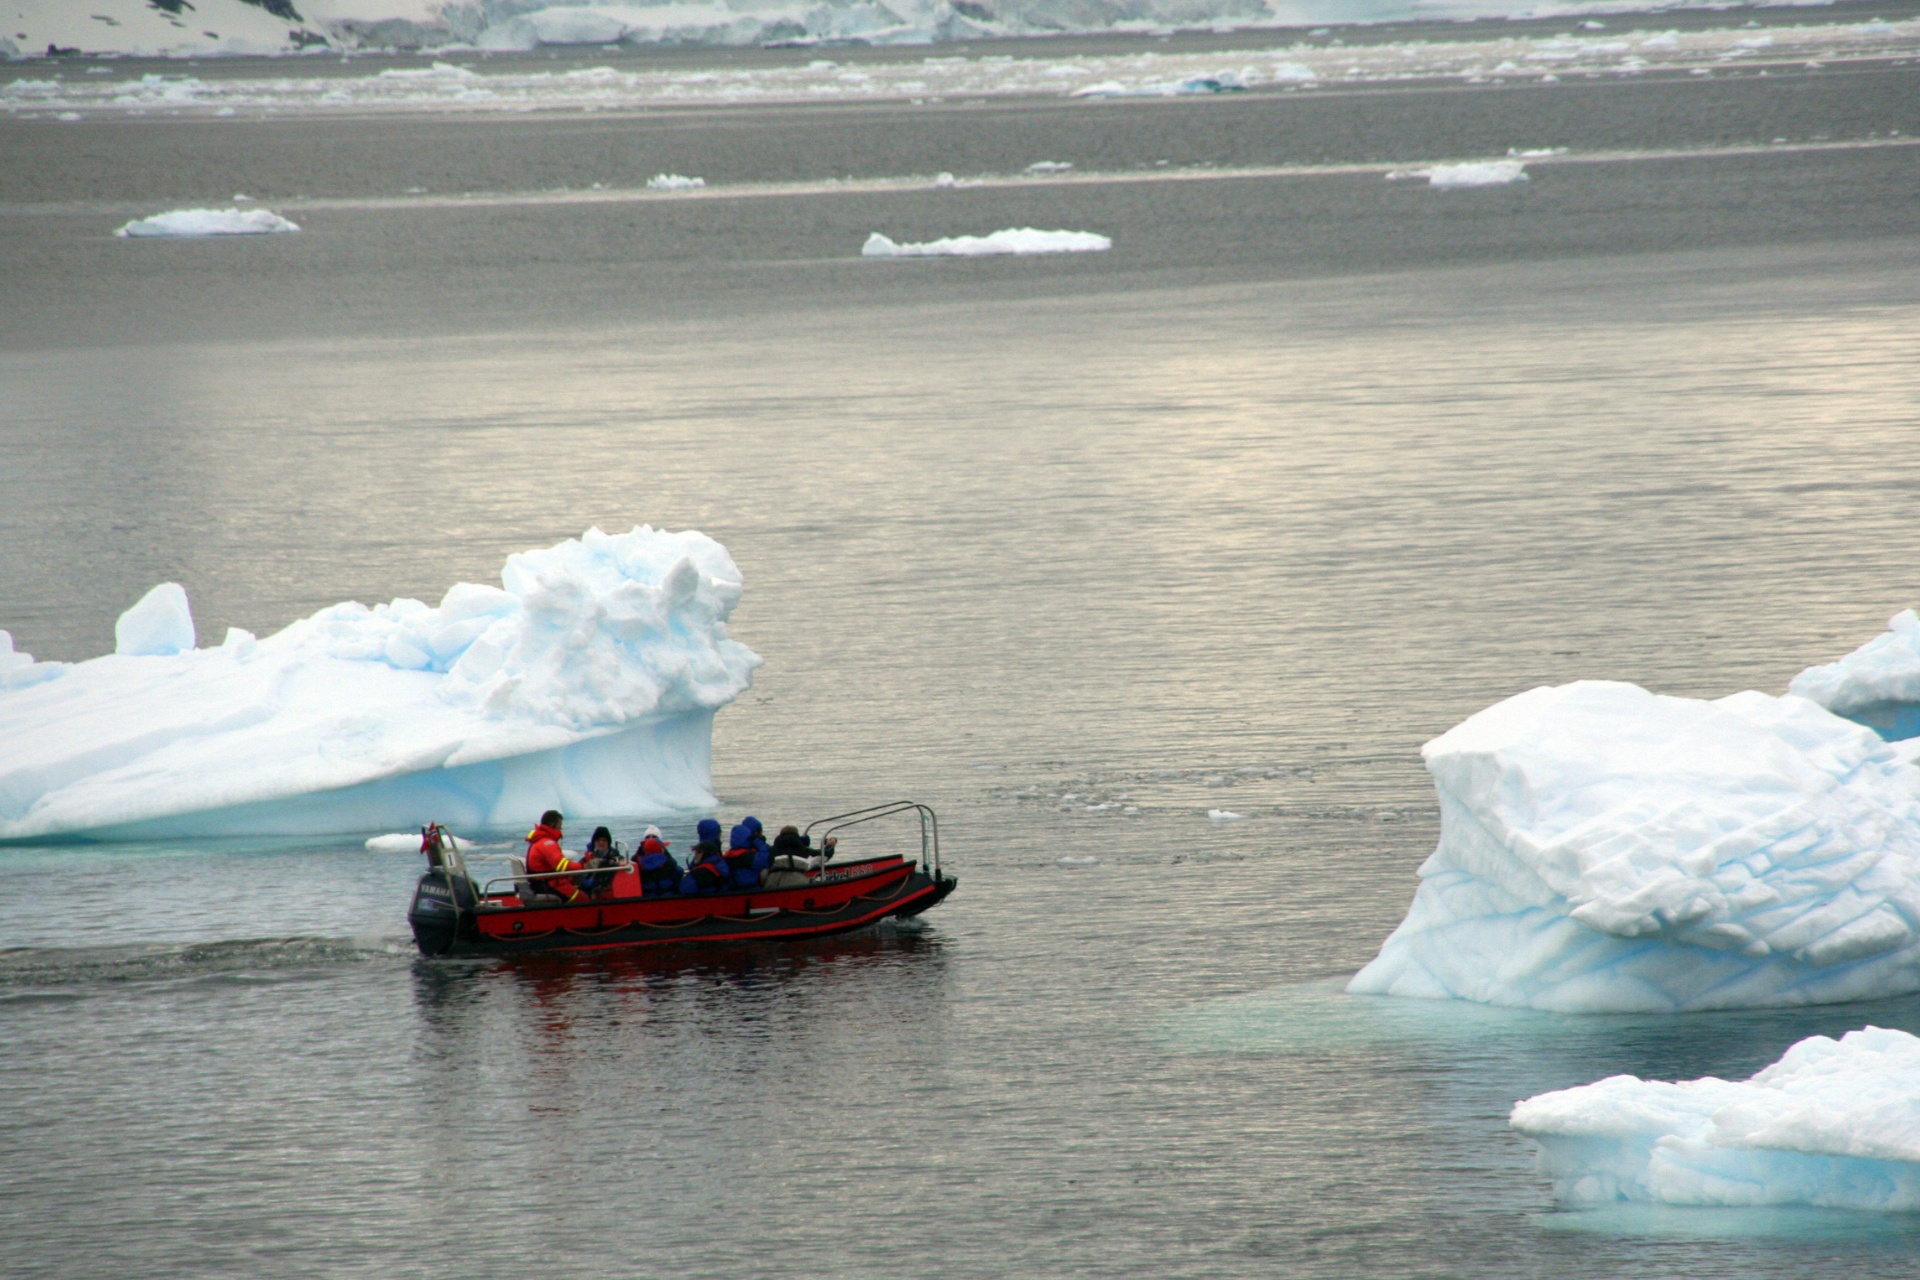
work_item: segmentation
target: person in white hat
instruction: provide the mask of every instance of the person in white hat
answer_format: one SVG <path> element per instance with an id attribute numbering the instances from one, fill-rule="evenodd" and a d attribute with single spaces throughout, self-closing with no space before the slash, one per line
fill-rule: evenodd
<path id="1" fill-rule="evenodd" d="M 649 825 L 646 829 L 638 849 L 637 863 L 644 897 L 662 896 L 676 892 L 683 873 L 681 868 L 668 851 L 668 843 L 657 825 Z"/>

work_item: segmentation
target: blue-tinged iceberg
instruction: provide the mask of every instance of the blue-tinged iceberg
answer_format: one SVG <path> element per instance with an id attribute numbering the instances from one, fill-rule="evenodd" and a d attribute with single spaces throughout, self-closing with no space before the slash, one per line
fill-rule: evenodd
<path id="1" fill-rule="evenodd" d="M 1871 727 L 1891 741 L 1920 737 L 1920 615 L 1910 608 L 1889 619 L 1889 630 L 1838 662 L 1806 669 L 1790 683 L 1789 692 L 1812 700 L 1837 713 Z"/>
<path id="2" fill-rule="evenodd" d="M 1512 1109 L 1511 1125 L 1540 1146 L 1540 1170 L 1552 1179 L 1556 1198 L 1572 1206 L 1629 1201 L 1708 1206 L 1804 1205 L 1879 1211 L 1920 1211 L 1920 1039 L 1901 1031 L 1869 1027 L 1833 1039 L 1816 1035 L 1793 1046 L 1780 1060 L 1745 1081 L 1701 1080 L 1673 1083 L 1620 1076 L 1523 1100 Z"/>
<path id="3" fill-rule="evenodd" d="M 741 575 L 723 547 L 703 534 L 638 528 L 618 536 L 599 532 L 507 558 L 500 588 L 458 583 L 435 608 L 407 598 L 376 606 L 336 604 L 263 639 L 232 629 L 217 648 L 196 649 L 185 592 L 164 583 L 121 618 L 116 654 L 78 663 L 35 663 L 0 630 L 0 840 L 389 831 L 435 820 L 470 828 L 522 825 L 546 808 L 631 817 L 709 805 L 712 714 L 746 689 L 759 656 L 727 637 L 724 622 L 742 593 Z"/>
<path id="4" fill-rule="evenodd" d="M 1805 698 L 1746 692 L 1711 702 L 1659 696 L 1629 684 L 1587 681 L 1522 693 L 1468 719 L 1422 749 L 1439 794 L 1443 829 L 1406 918 L 1348 988 L 1357 993 L 1464 999 L 1561 1011 L 1662 1011 L 1841 1001 L 1920 991 L 1920 740 L 1893 744 Z"/>

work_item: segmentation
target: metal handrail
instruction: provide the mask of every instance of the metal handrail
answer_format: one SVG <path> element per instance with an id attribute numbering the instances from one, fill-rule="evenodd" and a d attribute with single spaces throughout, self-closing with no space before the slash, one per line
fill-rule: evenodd
<path id="1" fill-rule="evenodd" d="M 521 874 L 493 878 L 485 882 L 481 891 L 481 897 L 489 897 L 494 886 L 504 883 L 516 886 L 520 881 L 543 880 L 586 875 L 605 874 L 616 870 L 621 866 L 628 866 L 633 864 L 624 863 L 606 867 L 575 868 L 570 870 L 544 873 L 525 872 Z"/>
<path id="2" fill-rule="evenodd" d="M 823 837 L 830 836 L 841 829 L 909 811 L 916 811 L 920 820 L 922 847 L 921 863 L 923 868 L 929 868 L 936 880 L 941 872 L 937 814 L 928 806 L 911 800 L 899 800 L 818 819 L 809 824 L 803 833 L 810 835 L 815 827 L 826 826 Z"/>

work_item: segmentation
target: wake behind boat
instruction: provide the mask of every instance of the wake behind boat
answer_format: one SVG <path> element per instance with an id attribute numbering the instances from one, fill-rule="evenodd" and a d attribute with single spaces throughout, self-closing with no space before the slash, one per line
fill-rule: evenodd
<path id="1" fill-rule="evenodd" d="M 763 887 L 702 894 L 643 895 L 638 866 L 629 863 L 606 871 L 612 882 L 602 895 L 569 903 L 540 893 L 538 882 L 555 877 L 529 873 L 515 861 L 507 874 L 476 885 L 453 838 L 436 824 L 422 829 L 422 850 L 430 866 L 417 884 L 408 915 L 418 949 L 425 956 L 513 956 L 560 950 L 584 950 L 677 942 L 804 938 L 845 932 L 886 918 L 916 916 L 942 901 L 958 882 L 941 869 L 937 817 L 928 806 L 900 800 L 825 818 L 808 825 L 825 836 L 877 819 L 912 814 L 919 818 L 921 848 L 918 860 L 895 854 L 838 862 L 828 857 L 789 867 Z"/>

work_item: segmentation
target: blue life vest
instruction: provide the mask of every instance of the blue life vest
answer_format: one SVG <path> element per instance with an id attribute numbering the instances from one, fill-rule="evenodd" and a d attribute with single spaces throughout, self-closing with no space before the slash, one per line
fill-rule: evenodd
<path id="1" fill-rule="evenodd" d="M 772 859 L 771 851 L 762 833 L 762 826 L 756 818 L 748 817 L 732 829 L 726 859 L 734 888 L 752 889 L 760 885 L 763 873 L 770 868 Z"/>
<path id="2" fill-rule="evenodd" d="M 682 880 L 682 869 L 669 853 L 664 850 L 655 853 L 643 854 L 638 861 L 639 872 L 643 896 L 661 896 L 674 893 Z"/>

